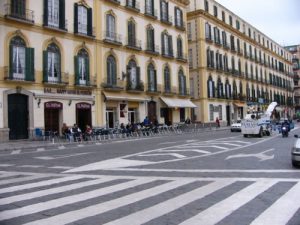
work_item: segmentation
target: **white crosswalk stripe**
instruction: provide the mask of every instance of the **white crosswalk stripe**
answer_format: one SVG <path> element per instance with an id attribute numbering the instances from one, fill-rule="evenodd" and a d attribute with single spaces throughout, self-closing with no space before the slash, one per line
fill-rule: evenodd
<path id="1" fill-rule="evenodd" d="M 300 180 L 296 179 L 248 178 L 204 178 L 164 177 L 148 177 L 91 175 L 60 175 L 16 173 L 0 173 L 1 181 L 10 180 L 15 176 L 23 176 L 27 184 L 7 183 L 11 186 L 0 189 L 0 193 L 9 194 L 9 196 L 0 198 L 0 224 L 9 224 L 42 225 L 82 224 L 93 224 L 93 216 L 98 218 L 104 214 L 114 213 L 113 217 L 107 217 L 96 224 L 117 225 L 137 225 L 151 222 L 162 217 L 167 217 L 174 213 L 180 213 L 184 210 L 205 199 L 209 204 L 185 217 L 182 221 L 171 221 L 175 224 L 188 225 L 204 224 L 209 225 L 222 223 L 222 220 L 230 218 L 233 213 L 242 208 L 246 211 L 249 204 L 263 199 L 265 194 L 270 190 L 284 189 L 278 197 L 274 191 L 274 200 L 259 211 L 250 221 L 251 225 L 265 224 L 280 225 L 287 224 L 297 214 L 300 207 L 300 202 L 295 200 L 300 198 Z M 219 197 L 233 188 L 237 187 L 225 197 Z M 38 178 L 47 179 L 42 181 L 34 181 Z M 219 193 L 217 199 L 214 193 Z M 124 211 L 124 207 L 131 209 Z M 7 207 L 17 205 L 18 207 Z M 55 213 L 50 212 L 55 209 Z"/>

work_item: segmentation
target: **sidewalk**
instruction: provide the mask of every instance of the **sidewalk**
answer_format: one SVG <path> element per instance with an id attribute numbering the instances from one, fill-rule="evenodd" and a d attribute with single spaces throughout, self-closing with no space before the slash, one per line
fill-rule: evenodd
<path id="1" fill-rule="evenodd" d="M 87 141 L 79 142 L 68 142 L 65 140 L 60 140 L 59 142 L 55 141 L 43 140 L 17 140 L 4 142 L 0 143 L 0 151 L 7 151 L 20 150 L 38 148 L 43 148 L 59 146 L 73 146 L 81 144 L 102 143 L 109 141 L 124 139 L 137 139 L 142 137 L 124 137 L 126 138 L 117 137 L 115 138 L 110 138 L 106 140 Z M 217 131 L 228 130 L 231 128 L 229 127 L 219 127 L 221 128 L 216 128 L 204 129 L 201 131 L 196 132 L 199 133 L 206 132 L 211 131 L 209 132 Z M 195 133 L 192 129 L 189 132 L 185 131 L 181 134 L 175 133 L 166 134 L 160 136 L 180 135 L 184 134 Z M 160 135 L 155 135 L 153 136 L 142 136 L 145 138 L 157 137 Z"/>

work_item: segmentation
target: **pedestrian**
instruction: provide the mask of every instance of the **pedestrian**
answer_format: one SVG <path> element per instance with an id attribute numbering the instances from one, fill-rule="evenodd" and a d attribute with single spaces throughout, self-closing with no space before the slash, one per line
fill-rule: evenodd
<path id="1" fill-rule="evenodd" d="M 146 116 L 143 122 L 143 125 L 147 127 L 150 125 L 150 121 L 148 117 L 149 116 Z"/>
<path id="2" fill-rule="evenodd" d="M 216 119 L 216 124 L 219 129 L 220 126 L 220 122 L 218 116 Z"/>

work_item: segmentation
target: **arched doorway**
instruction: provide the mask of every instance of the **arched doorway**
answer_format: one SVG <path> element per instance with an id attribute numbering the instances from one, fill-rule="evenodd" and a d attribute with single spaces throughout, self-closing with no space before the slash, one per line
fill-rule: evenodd
<path id="1" fill-rule="evenodd" d="M 77 103 L 76 106 L 76 122 L 79 128 L 84 132 L 86 128 L 86 125 L 92 126 L 91 121 L 91 104 L 86 103 L 82 102 L 83 103 Z"/>
<path id="2" fill-rule="evenodd" d="M 17 94 L 9 94 L 8 97 L 8 119 L 9 135 L 9 139 L 11 140 L 24 139 L 28 139 L 28 96 L 26 95 L 15 93 Z"/>

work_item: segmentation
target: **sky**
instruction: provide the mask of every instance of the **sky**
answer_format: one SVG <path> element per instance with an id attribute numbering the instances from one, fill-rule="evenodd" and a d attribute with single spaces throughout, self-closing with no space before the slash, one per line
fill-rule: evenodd
<path id="1" fill-rule="evenodd" d="M 282 46 L 295 45 L 300 45 L 300 0 L 215 0 L 219 3 L 250 24 L 276 42 Z"/>

